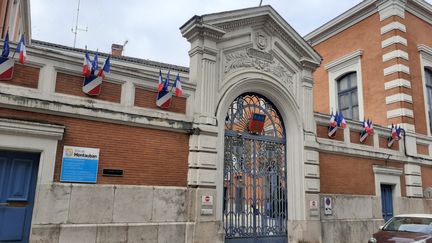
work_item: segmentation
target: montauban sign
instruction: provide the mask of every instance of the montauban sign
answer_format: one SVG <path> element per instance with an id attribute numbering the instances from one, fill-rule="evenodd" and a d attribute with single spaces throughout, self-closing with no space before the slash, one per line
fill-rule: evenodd
<path id="1" fill-rule="evenodd" d="M 62 167 L 60 177 L 60 182 L 68 182 L 91 183 L 97 183 L 97 177 L 99 157 L 99 148 L 92 148 L 69 146 L 64 146 L 63 152 Z"/>

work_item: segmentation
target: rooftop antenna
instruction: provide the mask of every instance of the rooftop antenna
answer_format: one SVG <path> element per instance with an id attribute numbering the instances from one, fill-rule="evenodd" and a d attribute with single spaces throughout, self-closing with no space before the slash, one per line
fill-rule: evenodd
<path id="1" fill-rule="evenodd" d="M 88 31 L 88 27 L 87 27 L 84 29 L 78 27 L 79 14 L 80 8 L 80 0 L 78 0 L 78 5 L 77 9 L 76 22 L 75 28 L 72 28 L 71 30 L 73 34 L 74 32 L 74 42 L 73 46 L 75 49 L 76 45 L 76 40 L 78 31 L 83 31 L 87 32 Z"/>
<path id="2" fill-rule="evenodd" d="M 123 54 L 124 56 L 125 47 L 128 43 L 128 39 L 126 39 L 123 44 Z"/>
<path id="3" fill-rule="evenodd" d="M 259 6 L 261 6 L 263 1 L 264 0 L 260 0 Z"/>

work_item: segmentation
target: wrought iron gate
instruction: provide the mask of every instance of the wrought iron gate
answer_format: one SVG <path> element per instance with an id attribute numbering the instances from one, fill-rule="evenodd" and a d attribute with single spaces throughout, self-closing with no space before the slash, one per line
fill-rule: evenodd
<path id="1" fill-rule="evenodd" d="M 224 185 L 223 223 L 226 235 L 225 242 L 239 243 L 248 242 L 287 242 L 287 201 L 285 160 L 285 138 L 283 122 L 271 102 L 258 94 L 244 94 L 235 99 L 229 108 L 225 121 Z"/>

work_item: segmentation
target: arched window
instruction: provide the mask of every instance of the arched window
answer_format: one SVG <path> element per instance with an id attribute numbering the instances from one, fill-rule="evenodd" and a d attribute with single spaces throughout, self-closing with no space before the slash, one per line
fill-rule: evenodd
<path id="1" fill-rule="evenodd" d="M 337 80 L 338 104 L 338 110 L 343 113 L 344 117 L 349 118 L 355 120 L 359 120 L 359 108 L 358 99 L 357 80 L 357 76 L 356 72 L 346 74 Z"/>
<path id="2" fill-rule="evenodd" d="M 432 70 L 425 68 L 425 79 L 427 96 L 428 108 L 429 124 L 429 126 L 431 129 L 432 132 Z"/>

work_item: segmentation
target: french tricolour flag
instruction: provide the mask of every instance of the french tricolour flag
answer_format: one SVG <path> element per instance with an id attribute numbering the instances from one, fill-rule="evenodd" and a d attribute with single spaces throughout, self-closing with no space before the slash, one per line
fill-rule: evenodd
<path id="1" fill-rule="evenodd" d="M 161 69 L 159 75 L 158 84 L 157 91 L 159 92 L 163 90 L 163 88 L 164 84 Z"/>
<path id="2" fill-rule="evenodd" d="M 104 73 L 109 73 L 110 71 L 110 57 L 109 55 L 107 59 L 106 59 L 102 69 L 99 70 L 98 75 L 99 76 L 103 78 L 101 79 L 105 79 L 105 77 Z"/>
<path id="3" fill-rule="evenodd" d="M 336 134 L 337 128 L 338 114 L 337 110 L 335 114 L 333 114 L 333 111 L 330 116 L 330 120 L 328 128 L 328 136 L 331 138 L 335 136 Z"/>
<path id="4" fill-rule="evenodd" d="M 101 90 L 101 87 L 103 80 L 105 77 L 104 73 L 106 72 L 106 73 L 110 72 L 110 56 L 108 56 L 108 57 L 104 64 L 103 68 L 98 71 L 97 75 L 95 75 L 94 68 L 91 69 L 93 70 L 89 76 L 84 78 L 84 80 L 82 90 L 85 93 L 89 95 L 99 95 Z M 92 67 L 96 66 L 98 65 L 93 62 Z"/>
<path id="5" fill-rule="evenodd" d="M 339 114 L 337 122 L 337 126 L 343 129 L 346 128 L 346 121 L 344 117 L 342 112 L 339 112 Z"/>
<path id="6" fill-rule="evenodd" d="M 180 79 L 179 74 L 177 74 L 176 79 L 173 86 L 174 91 L 175 95 L 176 96 L 178 97 L 182 95 L 182 91 L 183 92 L 181 83 Z"/>
<path id="7" fill-rule="evenodd" d="M 24 64 L 26 57 L 26 49 L 24 39 L 24 35 L 22 35 L 21 39 L 17 46 L 16 51 L 19 55 L 19 62 L 22 64 Z"/>
<path id="8" fill-rule="evenodd" d="M 7 32 L 4 40 L 2 53 L 0 59 L 0 80 L 8 80 L 12 79 L 13 75 L 14 61 L 13 57 L 9 59 L 9 51 L 10 53 L 9 44 L 9 35 Z"/>
<path id="9" fill-rule="evenodd" d="M 91 72 L 91 61 L 88 53 L 87 50 L 86 50 L 84 58 L 82 74 L 86 77 L 90 76 Z"/>
<path id="10" fill-rule="evenodd" d="M 8 32 L 7 32 L 4 40 L 2 53 L 1 56 L 5 58 L 8 58 L 10 50 L 9 43 L 9 36 Z"/>
<path id="11" fill-rule="evenodd" d="M 158 92 L 156 101 L 156 105 L 161 108 L 164 109 L 166 109 L 170 107 L 173 94 L 168 90 L 170 78 L 170 72 L 168 71 L 167 77 L 164 83 L 163 82 L 163 87 L 161 91 Z"/>

